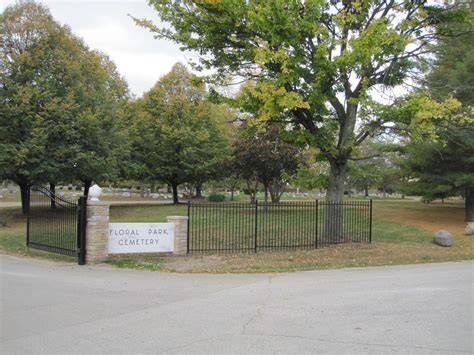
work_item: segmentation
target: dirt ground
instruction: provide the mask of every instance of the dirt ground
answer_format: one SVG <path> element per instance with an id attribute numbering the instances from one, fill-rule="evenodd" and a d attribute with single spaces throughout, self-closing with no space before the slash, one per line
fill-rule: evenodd
<path id="1" fill-rule="evenodd" d="M 397 221 L 406 224 L 412 225 L 430 232 L 435 232 L 443 229 L 447 230 L 455 236 L 459 236 L 463 235 L 466 224 L 464 221 L 464 207 L 462 203 L 458 201 L 454 202 L 445 202 L 444 204 L 437 202 L 427 204 L 423 204 L 417 201 L 407 202 L 403 204 L 397 203 L 383 203 L 376 201 L 374 203 L 374 217 L 387 219 Z"/>

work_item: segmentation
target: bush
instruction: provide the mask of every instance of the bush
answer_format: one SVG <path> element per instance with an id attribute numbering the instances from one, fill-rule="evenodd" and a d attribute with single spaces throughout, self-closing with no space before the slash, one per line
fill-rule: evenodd
<path id="1" fill-rule="evenodd" d="M 225 196 L 226 195 L 217 193 L 213 193 L 209 195 L 208 200 L 211 202 L 223 202 L 225 200 Z"/>

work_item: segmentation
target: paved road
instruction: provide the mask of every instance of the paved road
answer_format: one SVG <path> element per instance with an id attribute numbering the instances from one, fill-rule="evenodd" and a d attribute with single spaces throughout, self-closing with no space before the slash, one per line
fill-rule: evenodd
<path id="1" fill-rule="evenodd" d="M 107 266 L 85 267 L 4 256 L 0 256 L 1 274 L 1 353 L 119 353 L 275 353 L 471 353 L 473 349 L 473 262 L 466 262 L 370 268 L 269 275 L 189 275 L 114 269 Z"/>

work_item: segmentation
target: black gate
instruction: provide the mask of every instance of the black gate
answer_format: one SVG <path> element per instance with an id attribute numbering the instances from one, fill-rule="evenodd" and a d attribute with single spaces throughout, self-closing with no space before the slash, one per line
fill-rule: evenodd
<path id="1" fill-rule="evenodd" d="M 82 196 L 78 199 L 70 199 L 58 196 L 45 187 L 34 186 L 29 188 L 28 195 L 27 234 L 27 246 L 33 248 L 66 255 L 76 257 L 79 265 L 85 265 L 85 237 L 86 215 L 86 197 Z"/>

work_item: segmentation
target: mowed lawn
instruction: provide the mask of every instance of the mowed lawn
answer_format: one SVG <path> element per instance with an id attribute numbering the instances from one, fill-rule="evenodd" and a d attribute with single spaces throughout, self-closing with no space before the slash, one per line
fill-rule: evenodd
<path id="1" fill-rule="evenodd" d="M 415 200 L 374 200 L 372 244 L 349 244 L 332 246 L 320 249 L 265 252 L 241 254 L 227 254 L 211 255 L 195 254 L 183 257 L 143 256 L 114 256 L 108 263 L 121 267 L 131 267 L 152 270 L 162 270 L 184 272 L 266 272 L 307 270 L 335 268 L 463 260 L 474 259 L 473 238 L 463 235 L 465 225 L 463 221 L 464 211 L 462 201 L 449 201 L 445 203 L 424 204 Z M 25 248 L 25 219 L 18 208 L 0 209 L 0 220 L 5 222 L 7 226 L 0 226 L 0 249 L 7 253 L 69 261 L 74 259 Z M 110 222 L 165 222 L 168 215 L 187 215 L 187 204 L 172 205 L 111 206 Z M 448 248 L 442 248 L 431 243 L 431 234 L 440 229 L 446 229 L 456 237 L 455 246 Z"/>

